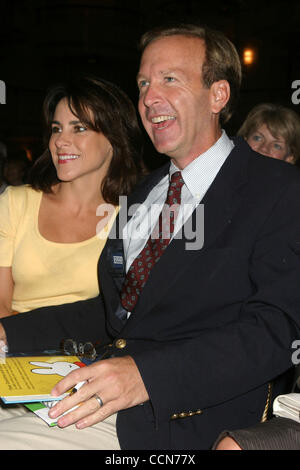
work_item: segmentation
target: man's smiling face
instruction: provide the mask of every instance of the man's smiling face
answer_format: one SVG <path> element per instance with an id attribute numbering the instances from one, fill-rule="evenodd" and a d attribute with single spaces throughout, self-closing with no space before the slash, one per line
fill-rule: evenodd
<path id="1" fill-rule="evenodd" d="M 155 40 L 147 46 L 143 53 L 137 80 L 140 93 L 139 100 L 139 110 L 144 127 L 158 152 L 164 153 L 173 159 L 181 169 L 209 147 L 207 141 L 214 128 L 211 104 L 212 94 L 210 88 L 204 88 L 202 81 L 202 68 L 205 57 L 205 48 L 204 41 L 199 38 L 176 35 Z"/>

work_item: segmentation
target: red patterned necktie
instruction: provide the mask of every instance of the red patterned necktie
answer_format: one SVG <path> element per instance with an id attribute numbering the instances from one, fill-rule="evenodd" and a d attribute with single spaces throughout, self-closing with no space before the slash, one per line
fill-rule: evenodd
<path id="1" fill-rule="evenodd" d="M 148 278 L 152 268 L 158 261 L 169 243 L 173 233 L 176 217 L 181 201 L 181 189 L 184 182 L 180 170 L 172 174 L 164 207 L 159 216 L 158 222 L 155 227 L 141 252 L 135 259 L 128 270 L 123 286 L 121 294 L 121 302 L 123 307 L 128 311 L 132 311 L 136 304 L 140 293 Z"/>

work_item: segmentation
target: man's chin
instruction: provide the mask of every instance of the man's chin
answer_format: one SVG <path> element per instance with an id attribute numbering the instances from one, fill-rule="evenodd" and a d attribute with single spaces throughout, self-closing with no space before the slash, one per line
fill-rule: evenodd
<path id="1" fill-rule="evenodd" d="M 171 158 L 175 157 L 176 153 L 177 146 L 173 143 L 168 142 L 164 141 L 161 139 L 155 139 L 155 137 L 152 141 L 153 144 L 155 148 L 158 153 L 164 154 L 170 157 Z"/>

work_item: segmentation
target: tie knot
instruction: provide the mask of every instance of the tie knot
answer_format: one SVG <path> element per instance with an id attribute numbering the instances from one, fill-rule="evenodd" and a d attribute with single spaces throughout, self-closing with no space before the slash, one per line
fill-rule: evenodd
<path id="1" fill-rule="evenodd" d="M 184 183 L 181 172 L 180 171 L 176 171 L 171 175 L 170 186 L 178 188 L 181 188 Z"/>
<path id="2" fill-rule="evenodd" d="M 184 183 L 182 176 L 180 171 L 176 171 L 176 172 L 172 174 L 169 186 L 167 195 L 166 204 L 170 205 L 170 206 L 174 204 L 180 204 L 181 202 L 181 190 Z"/>

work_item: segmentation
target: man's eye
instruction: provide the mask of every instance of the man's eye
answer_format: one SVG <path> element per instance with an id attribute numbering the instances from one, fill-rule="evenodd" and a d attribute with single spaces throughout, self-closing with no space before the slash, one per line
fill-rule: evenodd
<path id="1" fill-rule="evenodd" d="M 149 83 L 149 81 L 145 80 L 140 80 L 138 84 L 139 89 L 140 89 L 148 85 Z"/>
<path id="2" fill-rule="evenodd" d="M 259 135 L 253 135 L 252 138 L 254 141 L 258 141 L 262 139 L 261 138 Z"/>
<path id="3" fill-rule="evenodd" d="M 166 77 L 165 76 L 165 81 L 168 82 L 174 82 L 175 80 L 175 78 L 173 77 L 168 77 L 170 76 Z"/>

